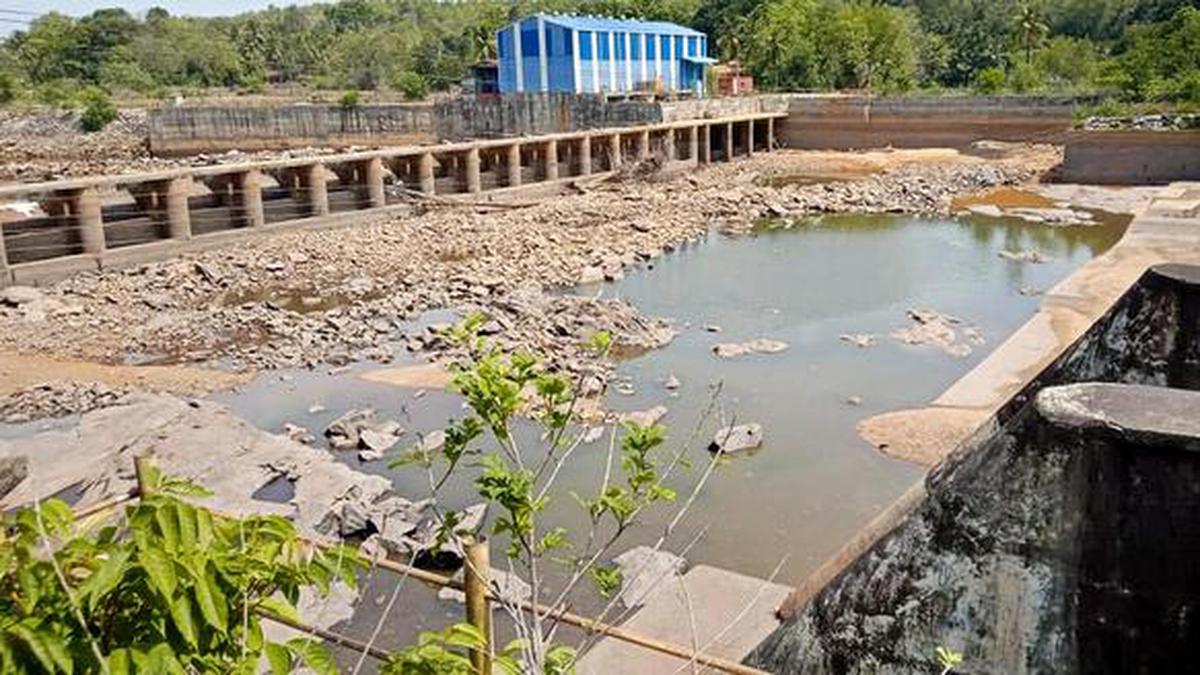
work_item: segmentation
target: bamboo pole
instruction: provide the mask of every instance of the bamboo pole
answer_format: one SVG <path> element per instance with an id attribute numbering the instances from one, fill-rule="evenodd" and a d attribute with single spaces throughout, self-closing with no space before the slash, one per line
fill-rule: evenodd
<path id="1" fill-rule="evenodd" d="M 471 651 L 471 660 L 478 675 L 492 675 L 492 661 L 493 637 L 491 625 L 491 605 L 489 599 L 490 554 L 487 539 L 472 542 L 465 547 L 464 589 L 467 621 L 478 630 L 484 641 L 484 648 Z"/>

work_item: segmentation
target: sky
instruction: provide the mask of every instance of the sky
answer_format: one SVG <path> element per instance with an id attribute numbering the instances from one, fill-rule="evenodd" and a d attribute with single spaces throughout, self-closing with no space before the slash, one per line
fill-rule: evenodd
<path id="1" fill-rule="evenodd" d="M 32 15 L 55 11 L 74 16 L 84 15 L 101 8 L 120 7 L 134 14 L 142 13 L 155 6 L 162 6 L 174 15 L 214 16 L 235 14 L 265 8 L 272 4 L 282 6 L 297 4 L 310 4 L 317 0 L 0 0 L 0 35 L 22 28 L 20 21 L 28 21 Z"/>

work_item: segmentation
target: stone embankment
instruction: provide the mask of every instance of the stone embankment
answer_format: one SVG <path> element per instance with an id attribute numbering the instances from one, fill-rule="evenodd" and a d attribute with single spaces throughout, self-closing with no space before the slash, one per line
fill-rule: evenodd
<path id="1" fill-rule="evenodd" d="M 806 153 L 775 153 L 674 178 L 613 182 L 576 188 L 569 194 L 530 205 L 481 213 L 472 207 L 437 203 L 414 206 L 414 214 L 340 230 L 283 233 L 247 244 L 124 270 L 82 274 L 0 305 L 0 351 L 47 354 L 115 364 L 194 363 L 248 371 L 290 367 L 339 369 L 357 361 L 389 362 L 407 350 L 435 360 L 455 356 L 455 349 L 435 327 L 417 328 L 413 321 L 429 310 L 481 311 L 490 317 L 484 331 L 503 348 L 526 347 L 549 355 L 550 366 L 578 374 L 608 375 L 580 346 L 595 330 L 611 331 L 620 350 L 645 350 L 663 345 L 674 335 L 670 321 L 645 317 L 623 301 L 588 295 L 549 294 L 549 289 L 619 277 L 632 266 L 652 266 L 660 255 L 704 238 L 711 230 L 744 231 L 762 218 L 838 211 L 946 213 L 954 196 L 997 185 L 1025 182 L 1054 163 L 1054 150 L 1019 146 L 1008 159 L 988 160 L 957 155 L 953 161 L 908 163 L 900 152 L 881 173 L 817 185 L 766 186 L 763 177 L 829 172 Z"/>

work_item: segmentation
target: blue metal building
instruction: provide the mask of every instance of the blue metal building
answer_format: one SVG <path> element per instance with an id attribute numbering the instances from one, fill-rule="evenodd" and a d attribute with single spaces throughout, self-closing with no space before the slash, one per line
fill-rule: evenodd
<path id="1" fill-rule="evenodd" d="M 658 88 L 666 92 L 690 92 L 703 95 L 705 68 L 716 61 L 708 57 L 708 38 L 702 33 L 673 23 L 614 19 L 599 17 L 537 14 L 520 20 L 499 31 L 497 35 L 499 58 L 499 84 L 501 93 L 546 92 L 579 93 L 619 93 Z"/>

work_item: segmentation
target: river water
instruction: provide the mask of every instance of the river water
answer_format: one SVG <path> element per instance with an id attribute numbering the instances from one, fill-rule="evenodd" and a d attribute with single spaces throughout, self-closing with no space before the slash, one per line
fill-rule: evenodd
<path id="1" fill-rule="evenodd" d="M 699 440 L 687 453 L 692 465 L 676 484 L 683 498 L 710 457 L 703 446 L 723 421 L 758 422 L 767 437 L 761 449 L 729 459 L 719 467 L 667 547 L 676 550 L 691 544 L 687 559 L 765 577 L 783 560 L 780 582 L 795 584 L 832 554 L 865 523 L 922 476 L 922 468 L 884 456 L 859 438 L 854 425 L 875 413 L 926 404 L 977 363 L 1035 312 L 1041 292 L 1119 240 L 1128 219 L 1105 217 L 1098 226 L 1055 227 L 994 218 L 839 215 L 794 223 L 765 225 L 747 236 L 714 235 L 632 272 L 622 281 L 571 291 L 624 298 L 647 314 L 674 318 L 681 332 L 669 346 L 619 363 L 618 376 L 632 384 L 632 395 L 609 391 L 609 408 L 624 412 L 665 404 L 672 449 L 698 431 Z M 262 428 L 277 431 L 289 420 L 318 432 L 333 419 L 352 407 L 374 407 L 412 430 L 429 431 L 462 414 L 460 400 L 444 392 L 417 393 L 360 380 L 357 370 L 336 376 L 305 372 L 266 375 L 242 391 L 214 396 Z M 909 324 L 908 309 L 929 307 L 977 327 L 986 342 L 965 356 L 952 356 L 934 347 L 902 345 L 890 333 Z M 593 493 L 603 472 L 605 444 L 583 445 L 561 477 L 549 517 L 578 532 L 582 521 L 568 492 Z M 456 604 L 433 601 L 429 591 L 408 590 L 384 646 L 404 644 L 416 629 L 437 627 L 462 616 Z M 784 341 L 790 346 L 783 353 L 720 359 L 711 352 L 713 344 L 763 337 Z M 426 495 L 428 481 L 420 471 L 391 471 L 383 461 L 362 465 L 348 452 L 347 462 L 394 478 L 400 494 Z M 654 540 L 671 510 L 651 514 L 631 535 L 628 546 Z M 381 585 L 348 631 L 362 635 L 378 612 Z M 1002 259 L 999 252 L 1031 250 L 1050 258 L 1042 265 Z M 442 494 L 449 507 L 473 502 L 468 485 Z M 839 340 L 844 333 L 874 334 L 877 343 L 864 349 Z M 674 393 L 663 385 L 670 375 L 682 384 Z M 575 607 L 584 612 L 596 605 L 582 598 Z M 537 438 L 527 429 L 522 440 L 533 444 Z M 327 410 L 309 414 L 315 402 Z M 426 320 L 447 320 L 445 313 Z"/>

